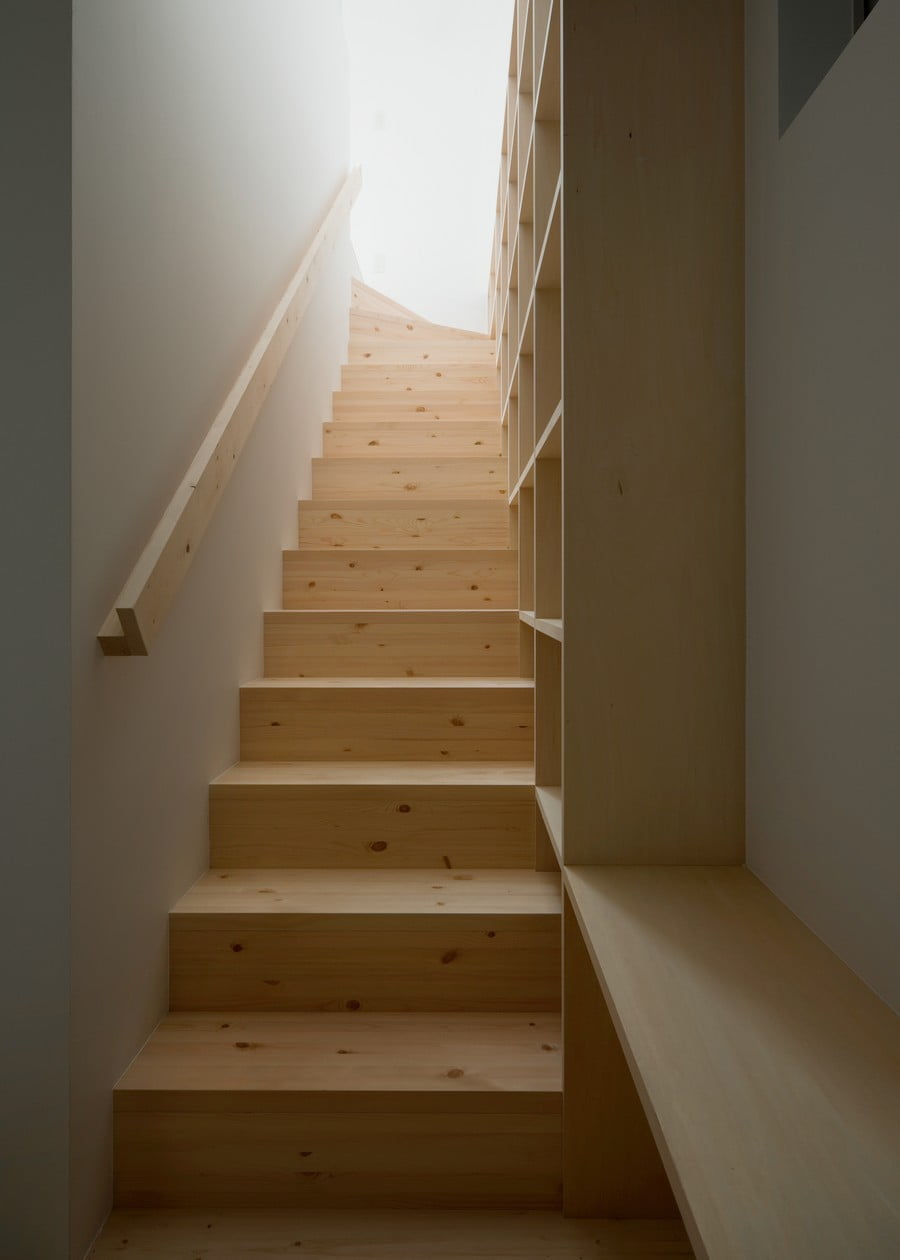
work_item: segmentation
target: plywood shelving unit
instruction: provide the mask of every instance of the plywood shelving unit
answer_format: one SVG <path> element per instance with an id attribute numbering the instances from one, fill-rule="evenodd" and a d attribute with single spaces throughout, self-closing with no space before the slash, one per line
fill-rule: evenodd
<path id="1" fill-rule="evenodd" d="M 522 670 L 536 679 L 536 730 L 535 767 L 538 796 L 546 804 L 538 818 L 539 863 L 553 867 L 561 859 L 562 691 L 563 606 L 562 601 L 562 364 L 561 75 L 560 4 L 547 0 L 517 4 L 512 43 L 497 208 L 491 302 L 499 349 L 498 360 L 510 470 L 511 500 L 518 522 Z"/>

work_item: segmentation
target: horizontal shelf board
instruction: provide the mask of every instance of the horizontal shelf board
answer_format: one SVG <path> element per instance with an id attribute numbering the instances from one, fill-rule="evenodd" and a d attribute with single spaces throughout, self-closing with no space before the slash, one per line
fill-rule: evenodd
<path id="1" fill-rule="evenodd" d="M 556 406 L 550 420 L 546 426 L 536 445 L 535 458 L 560 458 L 562 453 L 562 402 L 560 401 Z"/>
<path id="2" fill-rule="evenodd" d="M 537 805 L 546 827 L 556 856 L 561 868 L 564 862 L 563 855 L 563 814 L 562 789 L 558 786 L 542 786 L 535 789 L 535 794 Z"/>
<path id="3" fill-rule="evenodd" d="M 581 930 L 651 1126 L 698 1254 L 713 1256 L 887 1256 L 896 1252 L 900 1190 L 897 1133 L 900 1129 L 900 1024 L 890 1009 L 750 872 L 742 867 L 577 867 L 566 868 L 565 880 Z M 791 1186 L 789 1195 L 772 1194 L 771 1186 Z"/>
<path id="4" fill-rule="evenodd" d="M 538 618 L 536 617 L 534 621 L 534 628 L 539 632 L 553 638 L 559 642 L 563 642 L 563 623 L 561 618 Z"/>

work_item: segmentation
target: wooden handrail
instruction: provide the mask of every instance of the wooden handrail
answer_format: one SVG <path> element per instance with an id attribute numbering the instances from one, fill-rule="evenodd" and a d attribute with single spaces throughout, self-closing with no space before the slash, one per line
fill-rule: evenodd
<path id="1" fill-rule="evenodd" d="M 194 559 L 198 547 L 295 334 L 340 227 L 362 184 L 358 167 L 347 176 L 273 314 L 226 399 L 97 636 L 105 655 L 145 656 Z"/>

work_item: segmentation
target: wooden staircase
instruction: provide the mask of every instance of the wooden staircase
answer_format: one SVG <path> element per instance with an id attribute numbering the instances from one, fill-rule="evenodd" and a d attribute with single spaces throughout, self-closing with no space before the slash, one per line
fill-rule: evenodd
<path id="1" fill-rule="evenodd" d="M 520 676 L 516 568 L 492 339 L 431 324 L 360 284 L 352 301 L 350 357 L 312 476 L 312 499 L 300 503 L 298 547 L 284 555 L 283 610 L 265 613 L 265 675 L 240 689 L 241 760 L 210 786 L 210 869 L 172 910 L 170 1012 L 116 1089 L 116 1201 L 119 1208 L 557 1207 L 561 1194 L 560 904 L 559 875 L 534 870 L 533 682 Z"/>

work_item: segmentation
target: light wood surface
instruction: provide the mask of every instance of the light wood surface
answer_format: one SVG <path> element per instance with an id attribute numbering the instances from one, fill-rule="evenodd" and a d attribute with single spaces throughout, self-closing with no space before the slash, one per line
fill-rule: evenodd
<path id="1" fill-rule="evenodd" d="M 301 501 L 298 506 L 299 548 L 319 550 L 326 546 L 353 549 L 464 549 L 494 549 L 509 546 L 509 510 L 505 499 L 498 495 L 497 501 L 469 499 L 414 501 L 368 500 L 364 501 L 326 500 Z"/>
<path id="2" fill-rule="evenodd" d="M 205 1260 L 296 1260 L 298 1254 L 309 1260 L 451 1260 L 670 1260 L 692 1254 L 680 1222 L 569 1220 L 554 1212 L 524 1211 L 353 1210 L 345 1209 L 284 1212 L 236 1212 L 114 1211 L 92 1253 L 92 1260 L 131 1256 L 139 1260 L 196 1260 L 199 1251 Z"/>
<path id="3" fill-rule="evenodd" d="M 476 343 L 493 343 L 493 339 L 487 334 L 431 323 L 418 316 L 405 316 L 353 308 L 350 314 L 350 326 L 351 342 L 358 338 L 369 338 L 380 337 L 390 341 L 420 341 L 435 338 L 442 340 L 461 340 Z"/>
<path id="4" fill-rule="evenodd" d="M 188 570 L 273 383 L 360 186 L 361 175 L 357 168 L 344 182 L 243 369 L 231 389 L 185 475 L 118 596 L 97 637 L 106 655 L 146 655 Z"/>
<path id="5" fill-rule="evenodd" d="M 170 925 L 170 1001 L 172 1010 L 305 1011 L 553 1011 L 559 1009 L 559 877 L 532 871 L 216 871 L 202 878 L 172 910 Z"/>
<path id="6" fill-rule="evenodd" d="M 117 1113 L 115 1201 L 118 1206 L 207 1207 L 241 1206 L 274 1207 L 326 1206 L 413 1207 L 558 1206 L 560 1159 L 560 1116 L 541 1112 L 516 1114 L 467 1112 L 462 1105 L 448 1111 L 404 1113 L 398 1106 L 387 1112 L 331 1114 L 287 1110 L 279 1095 L 277 1109 L 255 1108 L 245 1113 L 177 1111 L 149 1114 Z"/>
<path id="7" fill-rule="evenodd" d="M 409 763 L 376 763 L 377 777 L 368 775 L 366 763 L 345 763 L 335 768 L 343 771 L 343 782 L 326 763 L 302 763 L 304 780 L 291 773 L 299 763 L 252 763 L 243 763 L 239 777 L 220 776 L 210 787 L 210 863 L 212 867 L 384 868 L 527 868 L 533 865 L 534 831 L 533 773 L 528 763 L 509 763 L 501 772 L 478 778 L 477 769 L 496 770 L 488 763 Z M 330 772 L 317 783 L 311 771 L 320 764 Z M 395 783 L 382 770 L 396 764 Z M 432 782 L 420 771 L 433 767 Z M 253 776 L 257 767 L 269 773 Z"/>
<path id="8" fill-rule="evenodd" d="M 381 1093 L 465 1096 L 468 1111 L 514 1110 L 516 1105 L 558 1112 L 562 1101 L 561 1030 L 559 1015 L 532 1012 L 508 1015 L 493 1013 L 303 1013 L 255 1014 L 220 1012 L 171 1014 L 164 1019 L 116 1087 L 116 1107 L 121 1111 L 161 1105 L 167 1095 L 189 1092 L 225 1094 L 221 1105 L 237 1109 L 247 1104 L 240 1095 L 279 1092 L 318 1095 L 314 1102 L 321 1110 L 381 1102 Z M 353 1098 L 322 1098 L 327 1095 L 351 1094 Z"/>
<path id="9" fill-rule="evenodd" d="M 514 610 L 500 611 L 464 610 L 440 611 L 394 610 L 365 613 L 355 610 L 351 612 L 317 611 L 281 611 L 264 614 L 264 675 L 271 677 L 328 675 L 357 676 L 445 676 L 450 671 L 465 676 L 515 676 L 519 669 L 518 617 Z"/>
<path id="10" fill-rule="evenodd" d="M 483 364 L 433 363 L 424 364 L 403 364 L 370 366 L 350 364 L 343 367 L 341 373 L 341 386 L 344 391 L 367 393 L 420 393 L 452 396 L 459 391 L 476 395 L 481 394 L 498 401 L 496 373 L 492 365 Z"/>
<path id="11" fill-rule="evenodd" d="M 352 391 L 338 391 L 333 394 L 333 419 L 338 420 L 367 419 L 385 419 L 398 421 L 408 418 L 414 420 L 454 420 L 459 419 L 497 421 L 499 413 L 499 396 L 495 393 L 481 388 L 474 390 L 460 388 L 439 391 L 435 389 L 394 392 L 383 390 L 365 390 L 357 388 Z"/>
<path id="12" fill-rule="evenodd" d="M 697 1254 L 723 1260 L 761 1256 L 816 1260 L 896 1256 L 900 1247 L 900 1021 L 750 873 L 742 868 L 633 868 L 568 868 L 565 878 L 587 946 Z"/>
<path id="13" fill-rule="evenodd" d="M 290 551 L 283 552 L 283 604 L 286 609 L 312 608 L 361 610 L 383 608 L 448 609 L 515 608 L 517 603 L 517 552 L 506 548 L 506 537 L 502 549 L 459 549 L 386 551 L 341 549 Z"/>
<path id="14" fill-rule="evenodd" d="M 627 1 L 566 0 L 562 15 L 564 147 L 563 160 L 564 445 L 563 474 L 565 586 L 565 841 L 567 863 L 739 863 L 743 860 L 744 803 L 743 114 L 743 5 L 737 0 L 683 4 L 646 0 L 637 12 Z"/>
<path id="15" fill-rule="evenodd" d="M 374 455 L 419 457 L 485 455 L 495 458 L 503 454 L 502 430 L 498 421 L 482 420 L 454 420 L 428 421 L 407 419 L 401 420 L 330 421 L 323 426 L 323 454 L 327 457 Z"/>
<path id="16" fill-rule="evenodd" d="M 576 918 L 567 895 L 564 913 L 564 1209 L 567 1215 L 674 1219 L 679 1214 L 672 1192 Z"/>
<path id="17" fill-rule="evenodd" d="M 358 365 L 388 365 L 425 363 L 479 365 L 494 368 L 496 351 L 492 341 L 483 339 L 443 338 L 389 340 L 382 336 L 365 337 L 351 334 L 348 363 Z"/>
<path id="18" fill-rule="evenodd" d="M 216 916 L 225 928 L 284 930 L 304 925 L 289 921 L 300 918 L 316 929 L 349 925 L 350 929 L 376 926 L 386 917 L 402 918 L 411 931 L 431 927 L 450 916 L 464 926 L 479 926 L 484 915 L 541 916 L 553 920 L 561 914 L 559 876 L 535 871 L 462 870 L 444 871 L 415 870 L 369 871 L 238 869 L 209 871 L 178 901 L 170 914 L 179 931 L 207 931 L 209 916 Z M 281 928 L 272 927 L 273 916 L 281 922 Z"/>
<path id="19" fill-rule="evenodd" d="M 465 456 L 457 458 L 445 457 L 438 460 L 404 455 L 382 457 L 375 453 L 358 457 L 312 459 L 312 494 L 314 500 L 379 500 L 430 499 L 495 500 L 500 497 L 506 507 L 507 482 L 505 461 L 494 457 Z"/>
<path id="20" fill-rule="evenodd" d="M 267 680 L 245 685 L 240 692 L 241 760 L 409 760 L 412 756 L 424 760 L 533 760 L 533 687 L 526 679 L 429 679 L 416 677 L 400 679 L 376 678 L 352 680 L 322 678 Z"/>

